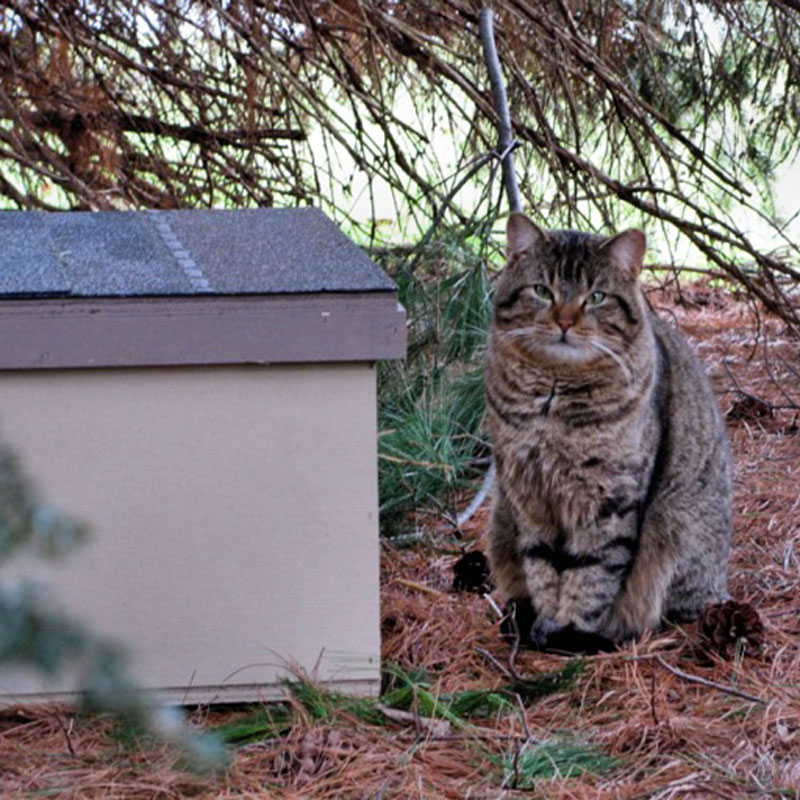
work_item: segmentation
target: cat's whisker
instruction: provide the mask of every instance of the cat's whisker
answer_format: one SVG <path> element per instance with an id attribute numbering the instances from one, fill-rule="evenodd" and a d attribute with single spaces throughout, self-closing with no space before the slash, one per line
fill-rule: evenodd
<path id="1" fill-rule="evenodd" d="M 537 329 L 533 327 L 527 327 L 525 328 L 520 328 L 498 332 L 501 337 L 511 339 L 529 336 L 537 332 Z"/>
<path id="2" fill-rule="evenodd" d="M 629 389 L 632 385 L 632 374 L 620 355 L 616 353 L 609 347 L 593 339 L 588 339 L 586 343 L 612 358 L 619 367 L 627 382 Z"/>

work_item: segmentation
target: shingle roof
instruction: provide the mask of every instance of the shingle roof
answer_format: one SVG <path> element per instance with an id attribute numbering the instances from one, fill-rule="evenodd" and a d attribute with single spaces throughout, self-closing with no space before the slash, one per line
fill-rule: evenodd
<path id="1" fill-rule="evenodd" d="M 288 209 L 200 210 L 123 212 L 0 212 L 0 296 L 134 297 L 138 296 L 288 294 L 302 293 L 392 291 L 395 284 L 317 208 Z"/>

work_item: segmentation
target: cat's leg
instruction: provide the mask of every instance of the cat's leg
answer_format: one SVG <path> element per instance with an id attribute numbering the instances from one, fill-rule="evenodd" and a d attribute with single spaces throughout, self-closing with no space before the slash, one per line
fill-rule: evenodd
<path id="1" fill-rule="evenodd" d="M 727 588 L 727 565 L 729 556 L 731 519 L 728 508 L 719 504 L 713 505 L 707 502 L 708 511 L 701 519 L 693 519 L 692 536 L 685 544 L 686 554 L 677 564 L 668 588 L 663 615 L 668 621 L 683 622 L 696 619 L 706 606 L 729 599 Z"/>
<path id="2" fill-rule="evenodd" d="M 529 532 L 521 533 L 514 517 L 513 510 L 502 491 L 498 486 L 493 506 L 489 529 L 487 554 L 494 580 L 500 590 L 511 602 L 516 612 L 516 624 L 520 626 L 519 633 L 524 643 L 541 647 L 547 634 L 557 626 L 552 621 L 557 609 L 559 575 L 552 565 L 541 559 L 530 558 L 524 554 L 538 543 L 538 539 Z"/>
<path id="3" fill-rule="evenodd" d="M 534 554 L 542 544 L 536 537 L 528 536 L 521 543 L 521 554 L 528 596 L 531 600 L 536 616 L 529 633 L 530 640 L 533 645 L 540 648 L 546 647 L 548 638 L 559 626 L 555 619 L 558 609 L 558 598 L 560 579 L 559 573 L 548 560 Z"/>
<path id="4" fill-rule="evenodd" d="M 638 636 L 647 630 L 657 628 L 660 624 L 665 606 L 665 599 L 674 568 L 674 560 L 664 557 L 659 547 L 645 544 L 633 567 L 629 578 L 614 605 L 613 611 L 606 624 L 608 635 L 618 640 Z"/>
<path id="5" fill-rule="evenodd" d="M 637 552 L 631 571 L 617 600 L 607 626 L 612 635 L 618 638 L 638 635 L 649 629 L 657 628 L 664 619 L 687 620 L 697 617 L 705 605 L 727 598 L 726 569 L 730 539 L 730 515 L 726 505 L 709 503 L 698 491 L 669 494 L 668 501 L 658 499 L 648 510 L 642 522 Z M 699 516 L 696 508 L 705 508 L 704 514 Z M 699 482 L 696 488 L 704 489 L 705 483 Z"/>
<path id="6" fill-rule="evenodd" d="M 613 612 L 614 602 L 621 589 L 623 575 L 628 566 L 626 561 L 607 563 L 600 561 L 596 564 L 576 566 L 565 570 L 562 576 L 559 598 L 559 605 L 555 620 L 560 627 L 571 625 L 578 629 L 593 632 L 604 631 Z"/>
<path id="7" fill-rule="evenodd" d="M 607 623 L 610 634 L 617 638 L 627 638 L 639 635 L 647 630 L 659 627 L 665 614 L 669 589 L 678 574 L 680 564 L 691 554 L 688 535 L 697 524 L 695 515 L 688 506 L 681 511 L 674 493 L 668 505 L 658 500 L 649 507 L 642 521 L 638 539 L 638 547 L 632 568 L 614 605 L 613 613 Z M 714 570 L 714 564 L 708 564 L 707 569 Z"/>
<path id="8" fill-rule="evenodd" d="M 714 603 L 723 602 L 728 599 L 726 570 L 727 552 L 723 555 L 714 554 L 714 558 L 703 557 L 699 553 L 679 563 L 668 589 L 665 604 L 664 617 L 670 622 L 678 623 L 691 621 L 699 617 L 705 607 Z"/>
<path id="9" fill-rule="evenodd" d="M 496 489 L 488 530 L 487 555 L 493 580 L 502 593 L 510 600 L 524 599 L 527 595 L 527 589 L 524 572 L 520 561 L 518 549 L 519 532 L 510 506 L 499 485 Z"/>
<path id="10" fill-rule="evenodd" d="M 554 617 L 555 629 L 546 644 L 549 649 L 591 652 L 613 649 L 613 637 L 609 635 L 609 624 L 614 612 L 614 605 L 626 577 L 631 570 L 636 549 L 636 526 L 633 510 L 622 515 L 609 515 L 590 532 L 573 535 L 552 558 L 561 572 L 557 612 Z"/>

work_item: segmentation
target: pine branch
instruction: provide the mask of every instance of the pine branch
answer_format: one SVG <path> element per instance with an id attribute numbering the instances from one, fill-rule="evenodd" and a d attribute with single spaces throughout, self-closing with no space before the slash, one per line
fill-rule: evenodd
<path id="1" fill-rule="evenodd" d="M 224 144 L 245 147 L 264 139 L 304 141 L 307 136 L 303 130 L 281 127 L 268 127 L 264 128 L 220 130 L 204 125 L 181 125 L 168 123 L 150 116 L 130 113 L 114 113 L 104 112 L 97 117 L 101 123 L 126 132 L 141 133 L 150 133 L 199 144 Z M 94 121 L 90 115 L 85 117 L 79 112 L 70 113 L 64 110 L 37 111 L 30 115 L 29 122 L 33 127 L 58 131 L 83 127 L 90 127 Z"/>

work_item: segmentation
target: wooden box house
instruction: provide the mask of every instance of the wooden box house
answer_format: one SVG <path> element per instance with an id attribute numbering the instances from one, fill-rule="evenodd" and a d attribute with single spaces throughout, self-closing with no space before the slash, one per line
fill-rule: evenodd
<path id="1" fill-rule="evenodd" d="M 278 681 L 294 664 L 341 690 L 377 692 L 380 668 L 377 498 L 376 361 L 405 355 L 405 317 L 392 282 L 317 209 L 74 213 L 0 212 L 0 437 L 14 447 L 47 501 L 90 524 L 91 539 L 63 562 L 35 569 L 60 609 L 128 646 L 137 680 L 167 700 L 189 703 L 247 701 L 278 697 Z M 64 696 L 70 687 L 41 684 L 26 675 L 0 673 L 0 700 L 14 702 Z"/>

